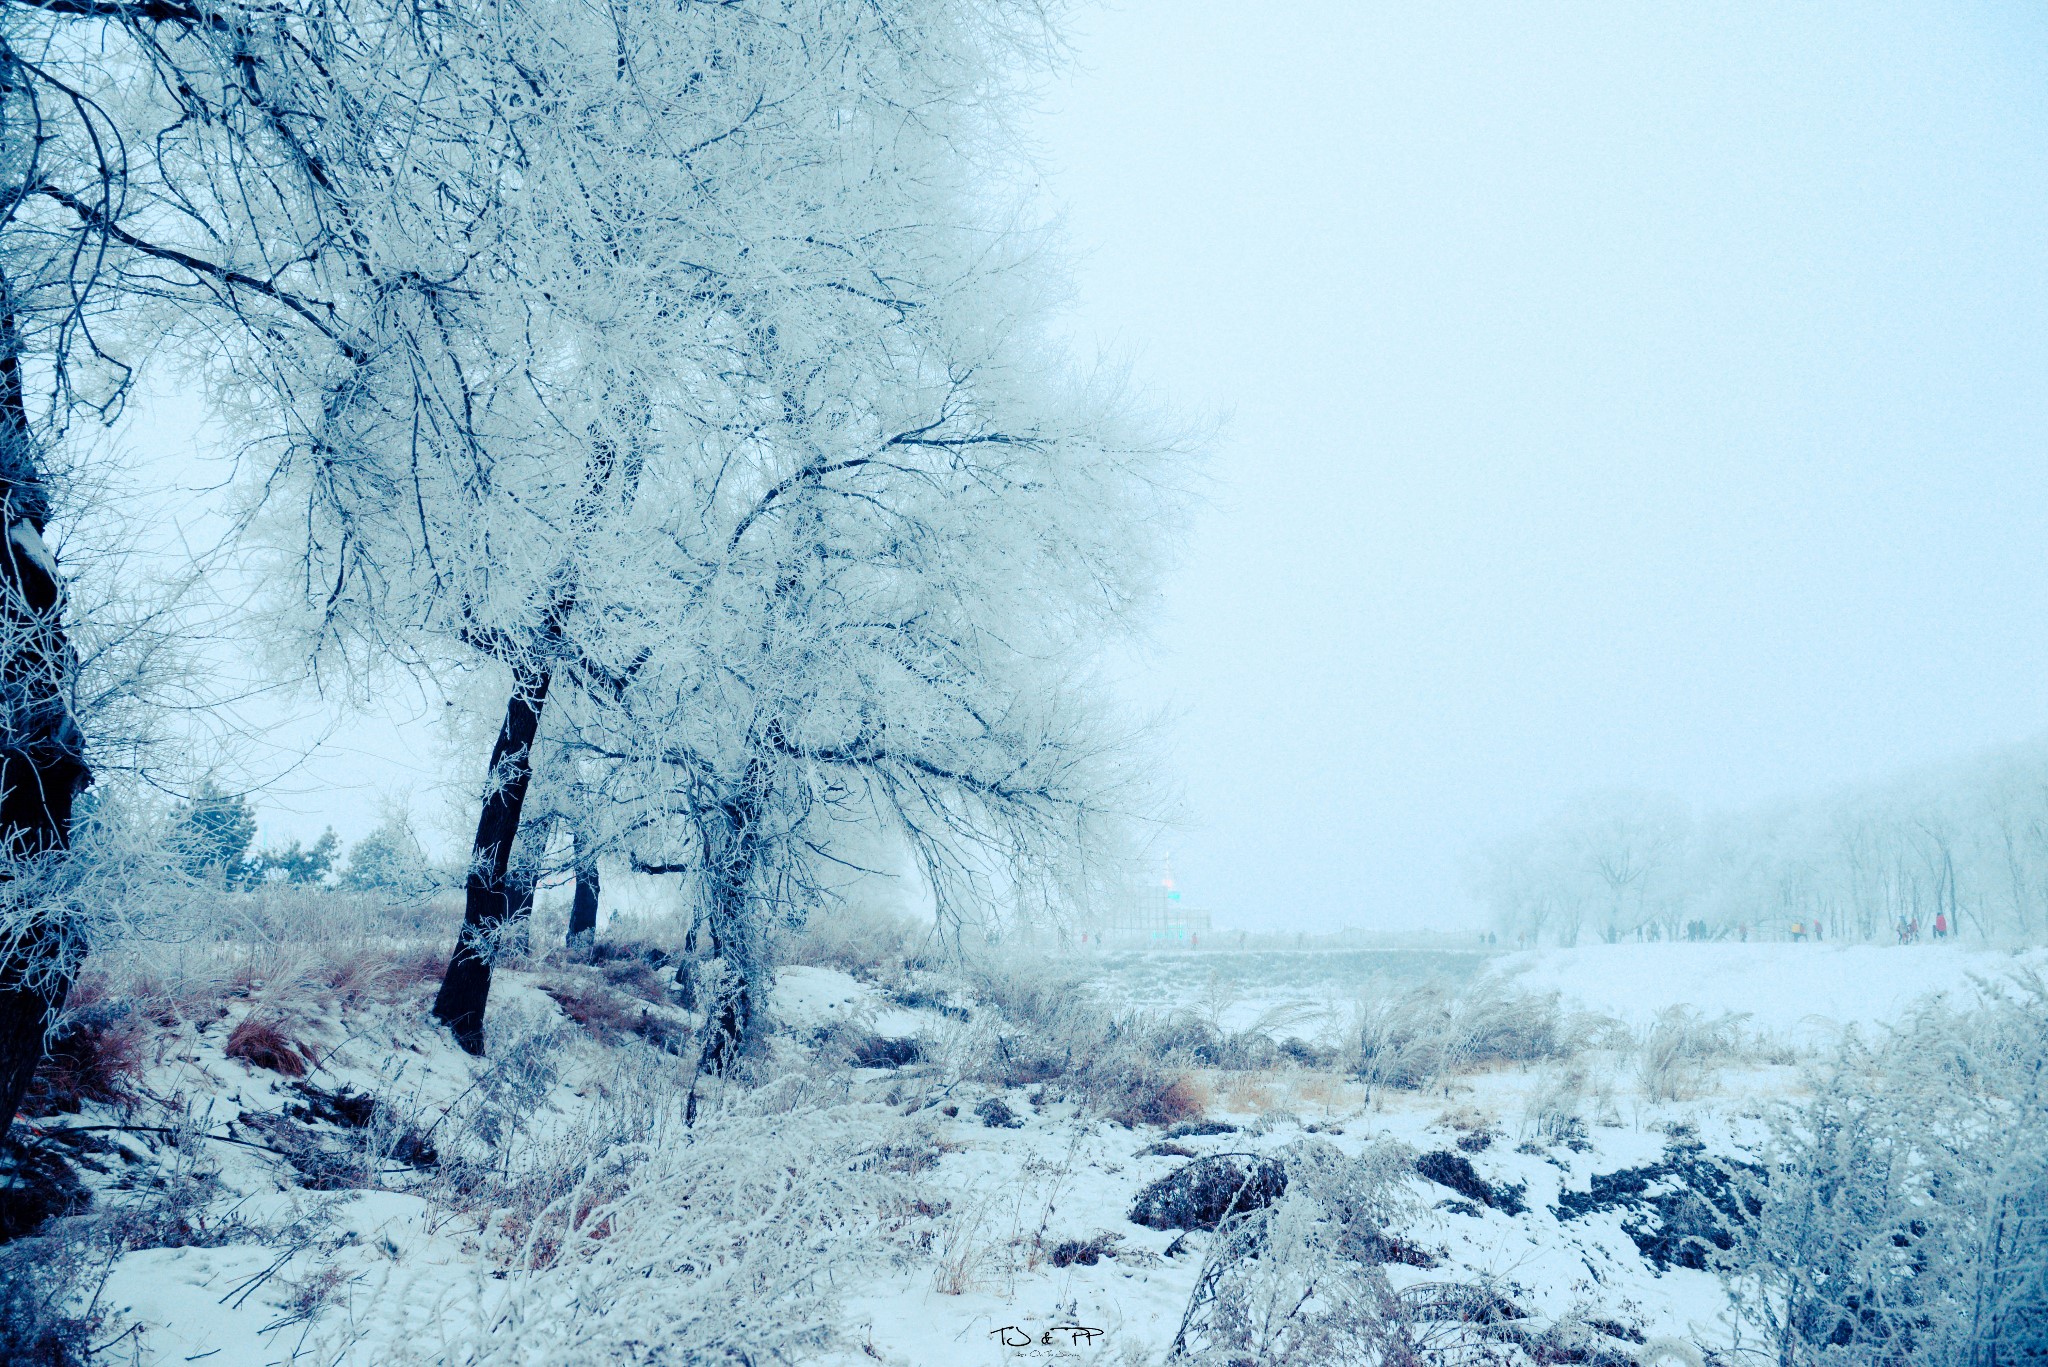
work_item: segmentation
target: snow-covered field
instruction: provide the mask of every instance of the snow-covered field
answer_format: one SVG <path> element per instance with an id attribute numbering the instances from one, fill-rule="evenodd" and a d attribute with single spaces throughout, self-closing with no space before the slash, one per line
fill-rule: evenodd
<path id="1" fill-rule="evenodd" d="M 1632 944 L 1458 961 L 1437 976 L 1358 960 L 1131 955 L 1092 964 L 1094 995 L 1178 1006 L 1229 1031 L 1264 1019 L 1266 1059 L 1182 1057 L 1169 1120 L 1135 1119 L 1048 1076 L 1005 1083 L 984 1062 L 1009 1050 L 1014 1022 L 955 981 L 913 990 L 818 964 L 781 972 L 761 1093 L 707 1091 L 695 1126 L 679 1123 L 680 1061 L 649 1046 L 690 1019 L 631 976 L 549 966 L 502 975 L 490 1061 L 471 1060 L 424 1020 L 425 982 L 349 995 L 276 1021 L 312 1068 L 229 1055 L 236 1028 L 269 1012 L 261 983 L 243 985 L 217 1011 L 158 1024 L 131 1096 L 34 1122 L 35 1143 L 70 1158 L 103 1212 L 157 1200 L 154 1241 L 129 1239 L 98 1294 L 96 1339 L 121 1363 L 267 1367 L 282 1363 L 726 1361 L 725 1347 L 763 1341 L 792 1359 L 930 1367 L 1034 1361 L 1163 1362 L 1221 1235 L 1133 1221 L 1146 1188 L 1236 1154 L 1294 1171 L 1397 1172 L 1384 1195 L 1399 1215 L 1374 1275 L 1405 1305 L 1479 1286 L 1496 1306 L 1435 1362 L 1529 1362 L 1512 1345 L 1542 1334 L 1564 1362 L 1724 1362 L 1735 1332 L 1722 1282 L 1686 1254 L 1664 1196 L 1716 1199 L 1711 1165 L 1752 1153 L 1766 1105 L 1800 1093 L 1799 1056 L 1750 1051 L 1702 1057 L 1679 1084 L 1649 1071 L 1630 1040 L 1679 1002 L 1815 1049 L 1833 1024 L 1884 1022 L 1912 1001 L 2015 966 L 2013 957 L 1958 949 Z M 1448 1068 L 1418 1086 L 1377 1085 L 1344 1049 L 1342 1012 L 1379 995 L 1449 982 L 1461 1001 L 1551 993 L 1619 1023 L 1567 1055 Z M 1191 1000 L 1156 1000 L 1176 980 Z"/>
<path id="2" fill-rule="evenodd" d="M 1898 1021 L 1912 1004 L 1932 993 L 1967 993 L 1974 979 L 1997 978 L 2017 968 L 2048 969 L 2048 950 L 2004 951 L 1935 944 L 1900 946 L 1777 943 L 1683 943 L 1598 945 L 1506 955 L 1492 963 L 1491 971 L 1527 990 L 1558 992 L 1572 1005 L 1641 1025 L 1672 1005 L 1687 1004 L 1706 1011 L 1745 1014 L 1756 1028 L 1805 1041 L 1849 1025 L 1865 1027 Z"/>
<path id="3" fill-rule="evenodd" d="M 1461 984 L 1486 976 L 1521 991 L 1558 994 L 1567 1006 L 1646 1027 L 1660 1012 L 1683 1004 L 1713 1016 L 1728 1013 L 1748 1017 L 1751 1028 L 1802 1044 L 1820 1043 L 1850 1024 L 1863 1027 L 1896 1021 L 1907 1007 L 1930 994 L 1968 992 L 1977 979 L 2000 977 L 2016 968 L 2048 969 L 2048 950 L 2009 951 L 1934 944 L 1891 946 L 1818 944 L 1668 942 L 1607 944 L 1507 953 L 1414 950 L 1111 952 L 1091 960 L 1092 987 L 1106 1001 L 1158 1009 L 1210 1010 L 1226 1025 L 1242 1028 L 1266 1013 L 1289 1012 L 1297 1030 L 1340 1024 L 1362 998 L 1429 980 Z"/>

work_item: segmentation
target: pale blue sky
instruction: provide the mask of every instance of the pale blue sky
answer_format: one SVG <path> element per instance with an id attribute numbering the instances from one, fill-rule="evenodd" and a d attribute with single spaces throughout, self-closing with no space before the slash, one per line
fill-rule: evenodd
<path id="1" fill-rule="evenodd" d="M 1405 4 L 1128 0 L 1082 23 L 1076 72 L 1051 89 L 1037 132 L 1077 247 L 1080 327 L 1134 355 L 1140 379 L 1172 404 L 1231 412 L 1213 463 L 1215 503 L 1192 527 L 1161 625 L 1159 671 L 1142 695 L 1177 709 L 1169 760 L 1191 800 L 1174 862 L 1191 896 L 1243 922 L 1399 924 L 1466 916 L 1460 855 L 1586 788 L 1657 787 L 1715 806 L 1810 790 L 2048 731 L 2048 12 L 2029 4 Z"/>

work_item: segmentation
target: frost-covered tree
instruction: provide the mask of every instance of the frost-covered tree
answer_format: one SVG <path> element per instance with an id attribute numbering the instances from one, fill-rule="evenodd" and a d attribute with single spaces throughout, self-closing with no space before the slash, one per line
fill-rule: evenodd
<path id="1" fill-rule="evenodd" d="M 250 188 L 269 182 L 296 197 L 290 170 L 256 147 L 260 78 L 248 35 L 287 28 L 287 11 L 148 0 L 10 0 L 0 8 L 0 473 L 6 524 L 0 561 L 0 678 L 5 680 L 4 750 L 0 750 L 0 840 L 9 863 L 0 924 L 0 1117 L 10 1117 L 82 955 L 93 899 L 54 902 L 22 889 L 60 886 L 76 795 L 116 742 L 137 738 L 135 707 L 97 734 L 88 723 L 120 714 L 163 646 L 167 623 L 112 600 L 94 600 L 105 620 L 71 618 L 50 519 L 80 510 L 79 462 L 67 442 L 76 418 L 116 418 L 147 355 L 166 353 L 164 324 L 178 320 L 209 352 L 220 333 L 268 327 L 268 309 L 291 311 L 317 329 L 324 320 L 269 271 L 244 272 L 251 204 L 278 199 L 257 194 L 226 201 L 185 192 L 175 168 L 188 145 L 205 143 L 217 164 L 239 164 Z"/>
<path id="2" fill-rule="evenodd" d="M 188 875 L 234 888 L 256 880 L 258 874 L 247 858 L 257 830 L 254 811 L 244 796 L 222 790 L 212 779 L 206 779 L 192 797 L 180 805 L 173 818 L 172 842 Z"/>
<path id="3" fill-rule="evenodd" d="M 63 578 L 45 535 L 61 489 L 51 489 L 51 452 L 79 407 L 115 408 L 125 379 L 92 331 L 102 300 L 95 290 L 104 235 L 68 222 L 53 222 L 47 210 L 53 193 L 103 205 L 117 193 L 122 161 L 100 111 L 38 65 L 51 43 L 44 26 L 11 4 L 0 11 L 0 882 L 0 1093 L 0 1134 L 9 1126 L 40 1058 L 45 1034 L 63 1004 L 85 944 L 79 927 L 59 908 L 28 891 L 47 878 L 71 846 L 74 803 L 90 781 L 79 701 L 78 665 Z"/>
<path id="4" fill-rule="evenodd" d="M 461 935 L 436 1012 L 479 1048 L 492 940 L 516 901 L 512 854 L 545 716 L 577 764 L 614 776 L 590 843 L 637 841 L 664 860 L 687 846 L 725 957 L 756 977 L 746 940 L 764 902 L 796 910 L 804 861 L 829 857 L 804 812 L 849 802 L 889 822 L 941 888 L 1045 896 L 1054 851 L 1113 807 L 1081 643 L 1143 591 L 1155 442 L 1123 432 L 1115 397 L 1068 385 L 1042 347 L 1040 274 L 999 183 L 1014 62 L 1045 47 L 1046 10 L 1029 0 L 755 0 L 715 5 L 385 0 L 265 7 L 49 2 L 42 13 L 91 26 L 123 56 L 81 68 L 80 83 L 150 133 L 150 159 L 115 202 L 60 195 L 48 201 L 100 235 L 128 294 L 177 302 L 171 332 L 208 358 L 218 400 L 251 437 L 254 505 L 297 584 L 297 637 L 322 674 L 370 690 L 391 665 L 435 671 L 489 661 L 508 698 L 486 773 Z"/>
<path id="5" fill-rule="evenodd" d="M 1720 937 L 1787 938 L 1796 926 L 1808 937 L 1894 941 L 1902 929 L 1926 942 L 1939 929 L 1974 944 L 2035 944 L 2048 930 L 2048 750 L 2034 742 L 1875 784 L 1818 794 L 1803 801 L 1710 814 L 1693 823 L 1664 823 L 1670 838 L 1648 843 L 1663 852 L 1648 865 L 1636 857 L 1646 843 L 1620 837 L 1642 828 L 1579 804 L 1486 853 L 1474 886 L 1509 932 L 1569 942 L 1580 922 L 1614 922 L 1623 934 L 1646 922 L 1669 934 L 1674 923 Z"/>
<path id="6" fill-rule="evenodd" d="M 737 907 L 794 870 L 804 810 L 837 785 L 879 805 L 950 887 L 1003 860 L 1043 863 L 1053 829 L 1076 833 L 1107 804 L 1081 761 L 1095 752 L 1078 643 L 1142 592 L 1156 442 L 1125 433 L 1115 396 L 1068 385 L 1044 353 L 1031 244 L 989 196 L 1005 61 L 1041 20 L 1030 5 L 769 0 L 718 6 L 507 4 L 444 12 L 400 35 L 357 23 L 402 50 L 316 64 L 284 50 L 266 57 L 266 96 L 303 145 L 379 152 L 321 155 L 336 216 L 380 287 L 338 289 L 309 341 L 252 356 L 241 371 L 275 377 L 291 420 L 271 506 L 289 506 L 307 640 L 334 659 L 442 665 L 481 654 L 503 671 L 509 698 L 487 770 L 462 936 L 436 1009 L 468 1047 L 480 1047 L 492 939 L 514 907 L 513 846 L 547 715 L 581 764 L 631 772 L 609 790 L 615 828 L 690 847 L 721 953 L 755 979 Z M 357 71 L 410 73 L 405 88 L 339 86 Z"/>
<path id="7" fill-rule="evenodd" d="M 332 828 L 328 826 L 310 847 L 295 839 L 282 848 L 267 847 L 257 852 L 252 861 L 251 876 L 254 882 L 280 881 L 295 886 L 322 886 L 332 871 L 340 840 Z"/>
<path id="8" fill-rule="evenodd" d="M 428 859 L 405 809 L 396 806 L 387 808 L 378 824 L 350 847 L 345 863 L 337 878 L 337 886 L 344 890 L 404 898 L 418 897 L 436 884 Z"/>

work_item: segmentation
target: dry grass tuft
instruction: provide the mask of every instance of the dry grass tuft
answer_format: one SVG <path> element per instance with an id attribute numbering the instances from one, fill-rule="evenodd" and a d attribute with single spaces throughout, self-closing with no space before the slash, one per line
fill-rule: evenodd
<path id="1" fill-rule="evenodd" d="M 238 1023 L 230 1034 L 223 1051 L 228 1057 L 293 1078 L 303 1077 L 313 1067 L 318 1065 L 318 1059 L 311 1047 L 291 1037 L 276 1018 L 251 1014 Z"/>
<path id="2" fill-rule="evenodd" d="M 1520 1065 L 1565 1057 L 1574 1051 L 1573 1037 L 1556 995 L 1530 995 L 1483 984 L 1459 986 L 1433 980 L 1362 1002 L 1357 1017 L 1352 1071 L 1370 1086 L 1406 1090 L 1426 1090 L 1459 1075 L 1505 1065 Z"/>
<path id="3" fill-rule="evenodd" d="M 90 1004 L 85 1010 L 67 1014 L 53 1036 L 22 1103 L 21 1114 L 31 1118 L 77 1113 L 85 1102 L 127 1106 L 137 1100 L 136 1081 L 142 1069 L 143 1023 L 128 1014 Z"/>
<path id="4" fill-rule="evenodd" d="M 1170 1126 L 1203 1118 L 1207 1108 L 1206 1092 L 1189 1076 L 1182 1074 L 1156 1082 L 1149 1081 L 1139 1086 L 1119 1109 L 1112 1112 L 1111 1118 L 1131 1129 L 1141 1125 Z"/>
<path id="5" fill-rule="evenodd" d="M 1226 1075 L 1222 1082 L 1222 1093 L 1226 1110 L 1237 1113 L 1259 1115 L 1280 1109 L 1280 1098 L 1276 1088 L 1277 1079 L 1260 1073 L 1241 1072 Z"/>

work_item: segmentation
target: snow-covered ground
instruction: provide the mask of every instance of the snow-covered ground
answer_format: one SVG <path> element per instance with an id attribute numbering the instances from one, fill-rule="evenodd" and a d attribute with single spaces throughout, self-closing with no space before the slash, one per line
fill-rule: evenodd
<path id="1" fill-rule="evenodd" d="M 1676 1190 L 1699 1156 L 1741 1159 L 1761 1136 L 1760 1108 L 1800 1090 L 1799 1068 L 1781 1058 L 1720 1059 L 1679 1099 L 1652 1099 L 1628 1058 L 1615 1053 L 1465 1071 L 1422 1092 L 1369 1087 L 1336 1063 L 1186 1071 L 1204 1126 L 1123 1125 L 1036 1086 L 966 1080 L 956 1066 L 991 1017 L 956 994 L 894 994 L 835 968 L 793 967 L 780 974 L 768 1071 L 803 1077 L 841 1124 L 868 1125 L 913 1159 L 891 1173 L 867 1253 L 829 1272 L 838 1305 L 818 1361 L 927 1367 L 1048 1360 L 1134 1364 L 1164 1360 L 1215 1235 L 1137 1225 L 1130 1217 L 1140 1191 L 1208 1154 L 1291 1155 L 1324 1144 L 1353 1159 L 1405 1144 L 1406 1255 L 1384 1269 L 1395 1289 L 1484 1283 L 1532 1324 L 1576 1323 L 1618 1355 L 1594 1361 L 1689 1361 L 1648 1350 L 1663 1339 L 1711 1356 L 1732 1334 L 1725 1294 L 1713 1274 L 1651 1257 L 1659 1194 Z M 474 1346 L 533 1307 L 512 1302 L 526 1288 L 601 1319 L 618 1308 L 534 1273 L 529 1219 L 464 1205 L 446 1167 L 457 1127 L 518 1129 L 532 1153 L 591 1134 L 593 1117 L 662 1085 L 650 1021 L 687 1013 L 635 998 L 632 1014 L 593 1012 L 558 975 L 505 973 L 494 998 L 499 1065 L 467 1058 L 424 1019 L 425 988 L 294 1014 L 288 1028 L 318 1062 L 303 1079 L 228 1054 L 226 1041 L 255 1006 L 246 991 L 217 1017 L 168 1024 L 152 1039 L 136 1102 L 39 1120 L 40 1140 L 72 1154 L 104 1207 L 151 1183 L 188 1182 L 185 1234 L 120 1256 L 100 1296 L 104 1338 L 122 1334 L 119 1362 L 255 1367 L 291 1362 L 548 1361 L 513 1348 L 486 1360 Z M 1471 992 L 1560 992 L 1572 1006 L 1640 1026 L 1672 1003 L 1750 1015 L 1756 1025 L 1814 1044 L 1833 1025 L 1889 1020 L 1918 997 L 2045 958 L 1918 948 L 1671 944 L 1596 947 L 1498 957 L 1463 975 Z M 320 1163 L 361 1149 L 333 1097 L 377 1097 L 385 1156 L 369 1169 L 327 1174 Z M 1297 963 L 1263 1004 L 1318 1001 L 1333 1012 L 1357 998 L 1352 974 L 1334 988 Z M 850 1067 L 827 1040 L 916 1040 L 915 1060 L 892 1067 Z M 1188 1009 L 1243 1020 L 1243 1004 L 1217 987 Z M 442 1147 L 440 1171 L 405 1146 L 407 1133 Z M 524 1048 L 547 1060 L 514 1077 L 502 1062 Z"/>
<path id="2" fill-rule="evenodd" d="M 1844 1027 L 1897 1022 L 1914 1002 L 1931 994 L 1967 992 L 1973 979 L 1996 978 L 2017 969 L 2048 970 L 2048 950 L 2005 951 L 1926 943 L 1907 946 L 1716 942 L 1594 945 L 1511 954 L 1495 960 L 1489 971 L 1524 990 L 1560 993 L 1569 1004 L 1641 1025 L 1672 1005 L 1689 1005 L 1710 1013 L 1728 1012 L 1749 1016 L 1754 1028 L 1805 1040 Z"/>

